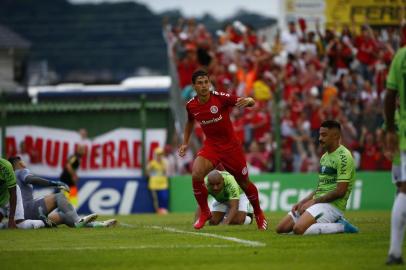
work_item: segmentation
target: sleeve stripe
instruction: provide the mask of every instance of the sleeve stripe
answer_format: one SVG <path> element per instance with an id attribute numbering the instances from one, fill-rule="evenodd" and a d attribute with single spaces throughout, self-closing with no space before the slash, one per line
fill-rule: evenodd
<path id="1" fill-rule="evenodd" d="M 350 179 L 340 179 L 335 182 L 350 182 Z"/>

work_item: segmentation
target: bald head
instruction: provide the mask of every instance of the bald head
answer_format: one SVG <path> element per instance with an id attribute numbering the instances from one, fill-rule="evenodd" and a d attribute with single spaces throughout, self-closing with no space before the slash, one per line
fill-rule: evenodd
<path id="1" fill-rule="evenodd" d="M 208 175 L 208 184 L 211 189 L 214 193 L 218 193 L 221 192 L 224 186 L 224 181 L 223 177 L 219 171 L 215 170 L 212 170 Z"/>

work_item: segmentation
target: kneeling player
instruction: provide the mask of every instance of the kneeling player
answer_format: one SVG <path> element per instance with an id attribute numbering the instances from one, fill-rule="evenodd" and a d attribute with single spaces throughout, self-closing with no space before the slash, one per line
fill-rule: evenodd
<path id="1" fill-rule="evenodd" d="M 253 216 L 250 203 L 246 196 L 232 175 L 225 171 L 212 170 L 205 179 L 205 181 L 209 194 L 213 196 L 214 200 L 210 208 L 212 216 L 208 223 L 211 225 L 216 225 L 220 224 L 229 225 L 233 225 L 252 224 L 252 216 Z M 196 217 L 199 217 L 200 213 L 200 209 L 198 206 Z"/>
<path id="2" fill-rule="evenodd" d="M 26 167 L 24 162 L 18 157 L 11 157 L 9 160 L 15 171 L 19 188 L 20 186 L 24 206 L 25 218 L 36 219 L 47 217 L 54 225 L 65 224 L 70 227 L 109 227 L 116 224 L 116 220 L 113 219 L 101 222 L 96 222 L 97 214 L 93 214 L 80 218 L 72 205 L 67 200 L 63 193 L 50 194 L 40 198 L 36 199 L 33 198 L 33 185 L 43 186 L 41 187 L 52 186 L 69 192 L 69 187 L 64 183 L 60 181 L 52 181 L 33 175 Z"/>
<path id="3" fill-rule="evenodd" d="M 279 224 L 276 229 L 277 233 L 288 233 L 292 232 L 295 234 L 326 234 L 347 232 L 352 233 L 358 232 L 358 229 L 343 218 L 343 214 L 355 180 L 355 170 L 354 161 L 350 151 L 342 145 L 340 145 L 340 123 L 330 120 L 322 123 L 320 130 L 320 135 L 319 140 L 322 147 L 326 151 L 320 160 L 319 183 L 317 189 L 298 203 L 293 206 L 291 211 Z"/>

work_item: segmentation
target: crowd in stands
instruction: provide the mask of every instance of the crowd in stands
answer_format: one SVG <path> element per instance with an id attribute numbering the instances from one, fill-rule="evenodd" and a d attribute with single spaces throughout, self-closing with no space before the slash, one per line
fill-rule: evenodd
<path id="1" fill-rule="evenodd" d="M 203 24 L 197 24 L 193 19 L 181 20 L 175 25 L 165 24 L 165 35 L 173 60 L 176 65 L 181 94 L 186 103 L 195 93 L 191 87 L 191 75 L 197 68 L 205 68 L 210 72 L 214 89 L 242 96 L 252 96 L 257 102 L 255 107 L 242 110 L 236 108 L 232 112 L 234 127 L 245 149 L 251 173 L 275 171 L 275 152 L 277 145 L 275 138 L 275 131 L 280 130 L 281 136 L 280 148 L 282 157 L 282 172 L 313 172 L 318 170 L 318 160 L 322 152 L 318 144 L 318 130 L 322 121 L 328 119 L 336 119 L 342 124 L 342 143 L 352 151 L 359 170 L 389 170 L 392 164 L 383 154 L 383 104 L 386 76 L 393 56 L 398 48 L 406 45 L 406 24 L 404 19 L 400 26 L 384 27 L 373 29 L 367 24 L 356 26 L 341 25 L 335 29 L 326 28 L 323 32 L 317 24 L 316 31 L 309 31 L 305 20 L 290 21 L 286 30 L 277 34 L 272 42 L 257 34 L 252 27 L 237 21 L 214 33 L 210 33 Z M 204 139 L 200 127 L 196 124 L 196 133 L 200 143 Z M 179 173 L 187 172 L 187 158 Z M 280 113 L 280 123 L 275 125 L 276 112 Z"/>

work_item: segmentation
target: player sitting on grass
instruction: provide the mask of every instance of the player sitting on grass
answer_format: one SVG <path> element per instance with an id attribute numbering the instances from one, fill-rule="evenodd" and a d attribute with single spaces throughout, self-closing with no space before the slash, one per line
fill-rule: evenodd
<path id="1" fill-rule="evenodd" d="M 253 215 L 250 210 L 250 203 L 246 196 L 232 175 L 225 171 L 212 170 L 205 179 L 205 183 L 209 193 L 215 199 L 212 204 L 210 209 L 212 215 L 209 224 L 214 225 L 222 224 L 227 225 L 234 225 L 251 224 Z M 200 209 L 198 206 L 196 214 L 196 220 L 200 215 Z"/>
<path id="2" fill-rule="evenodd" d="M 326 234 L 347 232 L 352 233 L 358 232 L 358 229 L 343 218 L 343 212 L 346 208 L 347 201 L 351 192 L 355 178 L 355 170 L 354 161 L 350 151 L 342 145 L 340 145 L 341 129 L 340 124 L 335 121 L 329 120 L 322 123 L 320 130 L 319 142 L 326 152 L 320 159 L 319 181 L 317 189 L 298 203 L 294 205 L 289 213 L 279 224 L 276 229 L 277 233 L 288 233 L 292 232 L 299 235 L 306 234 Z"/>
<path id="3" fill-rule="evenodd" d="M 14 174 L 12 166 L 7 160 L 0 158 L 0 223 L 4 217 L 8 215 L 8 222 L 7 226 L 11 229 L 15 228 L 26 229 L 35 229 L 44 227 L 49 225 L 49 221 L 45 219 L 46 220 L 24 220 L 24 210 L 20 190 L 16 183 L 16 178 Z M 2 228 L 4 224 L 0 224 Z"/>
<path id="4" fill-rule="evenodd" d="M 82 218 L 80 218 L 72 205 L 66 198 L 62 192 L 47 195 L 43 197 L 36 199 L 33 198 L 33 185 L 45 187 L 49 186 L 64 190 L 69 192 L 69 187 L 64 183 L 60 181 L 52 181 L 33 175 L 26 167 L 24 162 L 19 156 L 8 158 L 15 171 L 15 175 L 17 176 L 17 182 L 21 190 L 25 214 L 25 218 L 34 219 L 40 219 L 46 217 L 55 224 L 53 225 L 65 224 L 70 227 L 109 227 L 116 224 L 116 220 L 112 219 L 101 222 L 96 222 L 97 214 L 91 214 Z"/>

